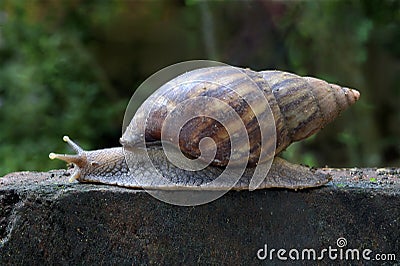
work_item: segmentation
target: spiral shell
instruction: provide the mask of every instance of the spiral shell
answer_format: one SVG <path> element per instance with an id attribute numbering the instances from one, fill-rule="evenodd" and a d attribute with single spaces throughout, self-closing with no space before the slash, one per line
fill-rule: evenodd
<path id="1" fill-rule="evenodd" d="M 264 71 L 258 72 L 247 69 L 226 66 L 216 67 L 202 68 L 185 73 L 166 83 L 148 98 L 138 110 L 121 139 L 121 144 L 126 148 L 134 149 L 142 146 L 143 133 L 147 144 L 160 141 L 161 137 L 172 140 L 175 132 L 169 132 L 174 127 L 164 127 L 166 118 L 183 102 L 200 97 L 208 97 L 230 106 L 238 115 L 241 121 L 228 117 L 226 122 L 234 130 L 239 122 L 245 126 L 249 145 L 243 141 L 243 148 L 237 148 L 235 158 L 231 157 L 231 146 L 230 135 L 223 124 L 208 116 L 201 115 L 187 121 L 179 130 L 179 140 L 170 142 L 178 147 L 187 156 L 191 158 L 198 158 L 201 154 L 200 144 L 203 139 L 208 138 L 212 139 L 217 148 L 215 155 L 211 163 L 220 166 L 226 166 L 230 159 L 242 163 L 245 159 L 250 167 L 271 158 L 263 158 L 261 150 L 261 144 L 262 136 L 267 136 L 263 139 L 271 142 L 266 149 L 274 149 L 276 155 L 293 142 L 303 139 L 317 132 L 349 106 L 356 102 L 359 97 L 359 92 L 355 90 L 328 83 L 322 80 L 310 77 L 301 77 L 297 75 L 280 71 Z M 206 110 L 210 113 L 224 112 L 220 104 L 205 101 L 198 104 L 194 101 L 184 111 L 198 112 Z M 268 127 L 261 126 L 258 120 L 267 120 L 271 111 L 275 125 L 276 142 L 268 139 L 270 133 Z"/>

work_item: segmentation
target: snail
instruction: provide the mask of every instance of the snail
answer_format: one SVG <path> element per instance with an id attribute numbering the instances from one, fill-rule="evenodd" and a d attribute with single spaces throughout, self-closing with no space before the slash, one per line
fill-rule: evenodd
<path id="1" fill-rule="evenodd" d="M 303 77 L 283 71 L 258 71 L 228 66 L 219 66 L 196 69 L 183 74 L 164 84 L 145 101 L 137 111 L 120 139 L 121 147 L 89 151 L 84 150 L 66 136 L 63 138 L 78 154 L 72 155 L 50 153 L 49 158 L 62 160 L 74 165 L 71 180 L 150 189 L 185 189 L 189 190 L 202 188 L 204 184 L 214 181 L 228 166 L 234 169 L 238 165 L 245 166 L 239 180 L 233 185 L 228 185 L 224 180 L 215 182 L 207 189 L 248 189 L 255 168 L 269 163 L 270 169 L 257 188 L 275 187 L 297 189 L 322 186 L 330 181 L 330 176 L 314 169 L 290 163 L 276 156 L 293 142 L 304 139 L 315 133 L 337 117 L 340 113 L 359 99 L 360 95 L 358 91 L 333 84 L 311 77 Z M 172 154 L 184 155 L 184 159 L 205 162 L 205 166 L 195 171 L 174 165 L 164 151 L 166 146 L 172 146 Z M 221 106 L 225 106 L 236 114 L 230 115 L 221 123 L 209 116 L 227 114 Z M 153 165 L 167 180 L 154 178 Z M 232 135 L 240 138 L 236 145 L 240 145 L 233 149 Z M 245 138 L 241 138 L 243 131 L 237 131 L 239 127 L 244 127 Z M 186 112 L 191 112 L 188 120 L 181 115 Z M 208 110 L 207 115 L 195 115 L 204 110 Z M 211 156 L 202 156 L 211 149 Z M 177 123 L 184 119 L 181 128 Z M 225 129 L 226 124 L 231 130 Z M 165 145 L 160 140 L 166 140 Z M 175 109 L 175 120 L 173 114 Z"/>

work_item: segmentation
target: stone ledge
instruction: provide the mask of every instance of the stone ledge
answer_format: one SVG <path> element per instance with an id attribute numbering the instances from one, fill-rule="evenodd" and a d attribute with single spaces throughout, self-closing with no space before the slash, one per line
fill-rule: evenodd
<path id="1" fill-rule="evenodd" d="M 332 173 L 334 180 L 322 188 L 297 191 L 274 189 L 254 191 L 230 192 L 214 202 L 196 207 L 181 207 L 169 205 L 153 198 L 144 191 L 102 185 L 69 183 L 64 170 L 57 170 L 43 173 L 27 172 L 12 173 L 0 179 L 0 264 L 77 264 L 90 263 L 123 264 L 130 265 L 159 263 L 164 264 L 254 264 L 259 262 L 256 252 L 267 244 L 269 250 L 283 248 L 288 251 L 293 248 L 300 250 L 310 248 L 320 251 L 327 247 L 338 248 L 335 241 L 342 236 L 347 239 L 347 249 L 371 249 L 375 253 L 395 254 L 397 261 L 386 262 L 390 265 L 400 262 L 400 169 L 321 169 Z M 320 264 L 328 264 L 333 262 L 326 257 Z M 273 263 L 280 263 L 275 253 Z M 268 258 L 263 263 L 271 262 Z"/>

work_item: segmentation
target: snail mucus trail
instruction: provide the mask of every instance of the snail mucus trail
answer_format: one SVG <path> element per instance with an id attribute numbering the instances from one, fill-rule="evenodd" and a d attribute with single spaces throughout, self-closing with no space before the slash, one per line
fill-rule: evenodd
<path id="1" fill-rule="evenodd" d="M 188 171 L 175 166 L 166 158 L 160 145 L 161 129 L 165 118 L 170 110 L 180 103 L 188 99 L 205 94 L 225 102 L 234 109 L 247 110 L 239 115 L 246 128 L 249 140 L 250 154 L 246 159 L 248 166 L 239 180 L 231 189 L 239 190 L 248 189 L 254 166 L 269 159 L 261 156 L 260 137 L 263 133 L 260 128 L 251 124 L 252 112 L 251 108 L 243 108 L 243 103 L 235 91 L 246 91 L 250 82 L 258 87 L 264 96 L 260 101 L 267 99 L 275 123 L 276 139 L 275 154 L 278 154 L 293 142 L 301 140 L 317 132 L 360 98 L 359 91 L 333 84 L 311 77 L 303 77 L 283 71 L 263 71 L 259 72 L 235 67 L 226 66 L 197 69 L 183 74 L 168 82 L 151 95 L 137 111 L 120 140 L 122 147 L 90 151 L 85 151 L 67 137 L 63 137 L 77 153 L 76 155 L 49 154 L 50 159 L 59 159 L 74 165 L 72 178 L 82 182 L 92 182 L 136 188 L 155 189 L 202 189 L 204 185 L 216 179 L 223 170 L 230 158 L 230 140 L 222 125 L 216 124 L 215 120 L 202 117 L 192 119 L 183 127 L 177 143 L 171 143 L 189 157 L 196 158 L 200 156 L 199 144 L 202 138 L 211 136 L 218 148 L 214 159 L 208 167 L 198 171 Z M 321 186 L 330 180 L 330 176 L 314 169 L 290 163 L 276 156 L 267 175 L 258 189 L 276 187 L 295 189 Z M 150 155 L 153 164 L 167 180 L 154 179 L 153 167 L 149 165 L 146 154 Z M 210 189 L 228 189 L 224 182 L 216 182 Z M 184 82 L 188 80 L 212 80 L 207 86 L 194 82 Z M 125 161 L 124 150 L 130 150 L 129 167 Z M 137 148 L 143 145 L 143 132 L 144 132 L 147 149 Z M 222 83 L 231 86 L 217 86 Z M 238 163 L 242 162 L 243 158 L 238 158 Z M 169 132 L 162 132 L 168 137 Z M 216 136 L 212 136 L 211 132 L 216 133 Z M 175 84 L 185 84 L 180 87 Z M 227 88 L 234 87 L 234 91 Z"/>

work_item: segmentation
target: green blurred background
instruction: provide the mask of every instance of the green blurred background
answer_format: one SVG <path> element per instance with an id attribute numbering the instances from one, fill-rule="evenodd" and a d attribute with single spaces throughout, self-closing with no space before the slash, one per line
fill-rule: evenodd
<path id="1" fill-rule="evenodd" d="M 135 89 L 151 74 L 169 65 L 186 60 L 209 59 L 257 70 L 278 69 L 311 76 L 358 89 L 362 96 L 360 101 L 314 137 L 290 147 L 283 155 L 290 160 L 316 166 L 352 167 L 357 166 L 400 166 L 400 1 L 363 0 L 359 1 L 251 1 L 97 1 L 77 0 L 29 1 L 1 0 L 0 8 L 0 176 L 12 171 L 25 170 L 45 170 L 65 167 L 64 163 L 48 160 L 48 153 L 52 151 L 70 153 L 71 151 L 61 139 L 63 135 L 68 135 L 87 149 L 93 149 L 118 145 L 125 108 Z"/>

